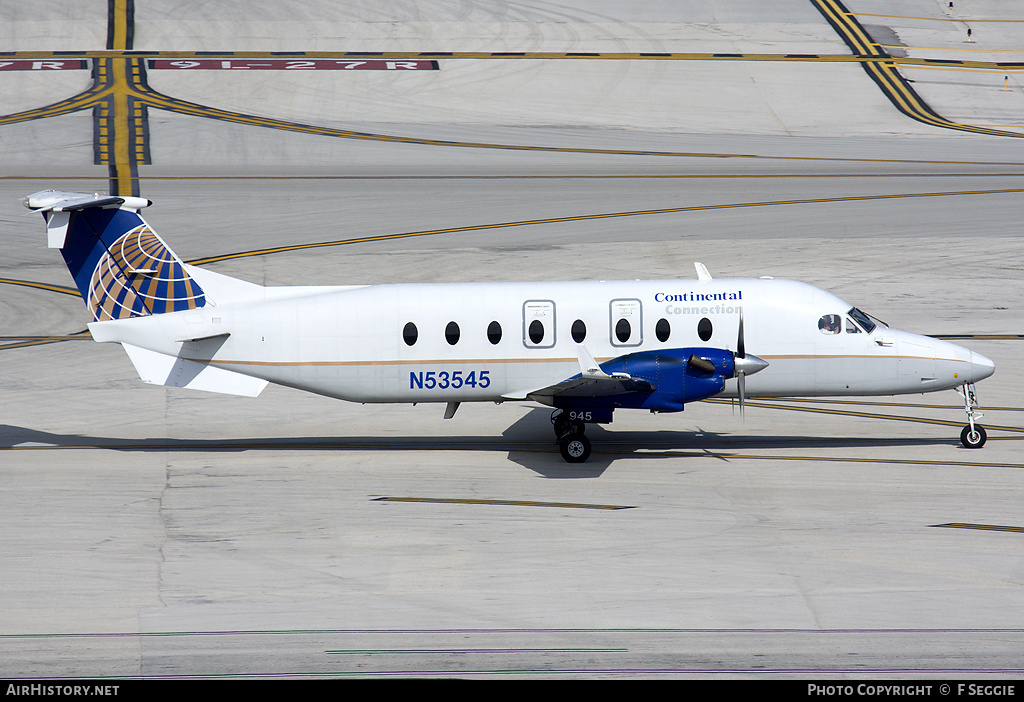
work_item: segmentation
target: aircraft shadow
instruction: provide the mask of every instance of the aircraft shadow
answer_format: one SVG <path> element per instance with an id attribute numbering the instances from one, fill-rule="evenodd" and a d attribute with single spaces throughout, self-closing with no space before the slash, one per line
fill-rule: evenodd
<path id="1" fill-rule="evenodd" d="M 12 425 L 0 425 L 0 449 L 47 447 L 112 450 L 129 452 L 182 451 L 227 452 L 309 450 L 336 451 L 507 451 L 510 461 L 550 479 L 579 479 L 600 477 L 615 460 L 627 457 L 646 460 L 679 459 L 687 456 L 706 457 L 708 452 L 727 451 L 747 452 L 762 449 L 829 449 L 960 445 L 954 436 L 947 439 L 903 437 L 898 438 L 815 436 L 763 436 L 727 434 L 704 431 L 609 431 L 598 425 L 588 425 L 587 435 L 593 442 L 593 454 L 585 464 L 568 464 L 560 457 L 551 425 L 549 408 L 536 408 L 494 437 L 464 436 L 348 437 L 303 436 L 174 439 L 162 437 L 136 438 L 99 437 L 79 434 L 61 434 Z"/>
<path id="2" fill-rule="evenodd" d="M 743 452 L 764 449 L 814 449 L 873 448 L 882 447 L 895 448 L 915 446 L 960 446 L 959 438 L 879 437 L 862 437 L 777 435 L 773 436 L 726 434 L 703 430 L 609 431 L 601 425 L 589 424 L 585 430 L 593 445 L 593 453 L 585 464 L 566 464 L 558 452 L 551 425 L 549 408 L 535 408 L 503 431 L 503 436 L 513 441 L 521 437 L 530 437 L 535 440 L 547 436 L 549 450 L 543 454 L 512 450 L 508 453 L 511 460 L 548 478 L 598 478 L 615 460 L 627 457 L 646 460 L 675 459 L 686 456 L 705 457 L 708 452 L 727 451 Z"/>

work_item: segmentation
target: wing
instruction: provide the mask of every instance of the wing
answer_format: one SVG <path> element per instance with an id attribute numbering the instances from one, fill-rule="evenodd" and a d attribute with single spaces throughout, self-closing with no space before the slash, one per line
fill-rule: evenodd
<path id="1" fill-rule="evenodd" d="M 577 345 L 577 355 L 581 373 L 549 386 L 505 394 L 507 399 L 531 399 L 545 404 L 552 405 L 555 397 L 605 397 L 640 392 L 651 392 L 656 388 L 646 380 L 631 377 L 628 373 L 617 372 L 610 374 L 604 372 L 585 346 Z"/>

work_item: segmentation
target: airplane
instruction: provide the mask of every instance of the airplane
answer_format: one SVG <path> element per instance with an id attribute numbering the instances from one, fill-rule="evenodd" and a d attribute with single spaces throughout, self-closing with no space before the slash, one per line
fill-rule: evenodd
<path id="1" fill-rule="evenodd" d="M 446 403 L 444 418 L 451 419 L 462 402 L 534 401 L 553 408 L 552 422 L 562 458 L 571 464 L 587 461 L 593 448 L 585 433 L 587 424 L 609 424 L 616 409 L 644 409 L 654 413 L 683 411 L 685 404 L 715 397 L 738 398 L 741 415 L 746 398 L 893 395 L 955 389 L 963 396 L 967 421 L 960 438 L 966 448 L 981 448 L 986 440 L 973 384 L 994 373 L 992 360 L 949 342 L 892 328 L 832 294 L 805 283 L 772 278 L 718 279 L 696 262 L 697 278 L 675 280 L 408 284 L 266 287 L 183 263 L 138 213 L 152 202 L 143 198 L 44 190 L 22 199 L 23 205 L 44 215 L 49 247 L 59 249 L 94 320 L 88 326 L 94 341 L 120 343 L 145 383 L 257 397 L 269 382 L 359 403 Z"/>

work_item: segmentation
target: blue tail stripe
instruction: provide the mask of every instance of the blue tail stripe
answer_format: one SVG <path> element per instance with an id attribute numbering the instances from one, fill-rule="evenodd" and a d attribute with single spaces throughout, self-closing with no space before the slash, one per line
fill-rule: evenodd
<path id="1" fill-rule="evenodd" d="M 132 213 L 116 210 L 88 209 L 72 213 L 65 245 L 61 252 L 72 276 L 83 298 L 88 299 L 89 291 L 93 275 L 100 260 L 106 253 L 106 247 L 116 239 L 117 231 L 127 231 L 136 225 L 124 221 L 132 218 Z M 109 242 L 101 242 L 101 236 L 107 232 L 108 228 L 112 229 Z M 142 220 L 136 213 L 133 219 Z"/>

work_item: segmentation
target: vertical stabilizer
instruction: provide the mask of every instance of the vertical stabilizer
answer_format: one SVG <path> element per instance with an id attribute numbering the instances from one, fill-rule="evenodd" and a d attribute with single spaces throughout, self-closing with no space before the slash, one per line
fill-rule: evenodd
<path id="1" fill-rule="evenodd" d="M 80 194 L 47 190 L 29 196 L 22 201 L 30 209 L 40 211 L 46 219 L 49 245 L 60 250 L 80 292 L 95 321 L 103 321 L 200 308 L 207 304 L 204 292 L 188 273 L 182 262 L 139 215 L 138 210 L 152 203 L 142 198 Z"/>

